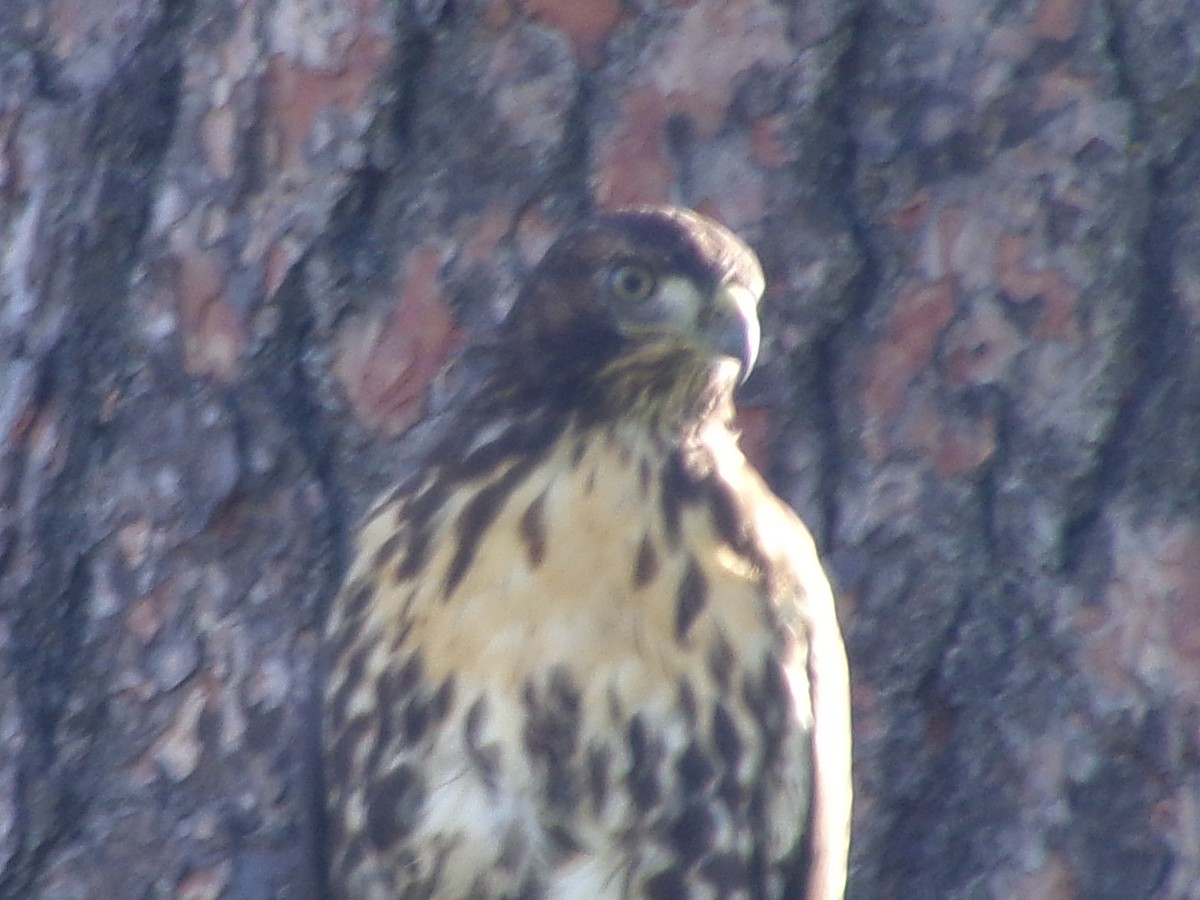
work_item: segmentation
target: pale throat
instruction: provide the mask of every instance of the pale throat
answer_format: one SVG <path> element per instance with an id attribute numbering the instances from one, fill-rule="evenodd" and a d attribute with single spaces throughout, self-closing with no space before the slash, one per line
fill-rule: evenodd
<path id="1" fill-rule="evenodd" d="M 686 437 L 708 422 L 732 423 L 734 415 L 733 393 L 740 379 L 740 364 L 732 358 L 698 353 L 695 347 L 683 343 L 649 346 L 622 355 L 608 364 L 596 377 L 595 411 L 603 418 L 642 428 L 659 437 Z"/>

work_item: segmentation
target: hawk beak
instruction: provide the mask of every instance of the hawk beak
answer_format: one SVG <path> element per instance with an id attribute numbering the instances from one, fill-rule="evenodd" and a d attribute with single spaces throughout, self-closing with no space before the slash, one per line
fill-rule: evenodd
<path id="1" fill-rule="evenodd" d="M 741 382 L 745 381 L 754 367 L 760 344 L 760 326 L 757 316 L 757 297 L 749 288 L 737 283 L 727 282 L 719 286 L 713 298 L 711 318 L 704 329 L 705 334 L 714 350 L 737 359 L 741 364 Z"/>

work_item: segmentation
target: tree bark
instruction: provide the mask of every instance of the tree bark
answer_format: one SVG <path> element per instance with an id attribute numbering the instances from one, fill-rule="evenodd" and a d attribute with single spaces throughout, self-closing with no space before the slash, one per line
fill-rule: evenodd
<path id="1" fill-rule="evenodd" d="M 1196 0 L 845 0 L 550 3 L 544 0 L 5 0 L 0 6 L 0 897 L 319 898 L 323 876 L 313 700 L 322 609 L 337 588 L 355 521 L 375 492 L 406 472 L 440 427 L 437 409 L 471 371 L 459 349 L 493 330 L 521 278 L 561 228 L 593 208 L 672 201 L 715 215 L 757 247 L 768 275 L 762 363 L 743 394 L 744 443 L 778 490 L 810 521 L 837 584 L 854 679 L 857 805 L 850 898 L 1193 898 L 1200 895 L 1200 9 Z"/>

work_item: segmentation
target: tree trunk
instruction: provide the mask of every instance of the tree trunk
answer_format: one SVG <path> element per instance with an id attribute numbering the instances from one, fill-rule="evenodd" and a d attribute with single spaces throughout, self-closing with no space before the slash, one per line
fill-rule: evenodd
<path id="1" fill-rule="evenodd" d="M 838 585 L 854 680 L 857 806 L 850 898 L 1194 898 L 1200 894 L 1200 9 L 1196 0 L 849 0 L 548 3 L 544 0 L 3 0 L 0 16 L 0 897 L 318 898 L 323 874 L 313 700 L 322 610 L 338 585 L 354 523 L 373 493 L 403 474 L 439 428 L 436 408 L 470 369 L 443 365 L 496 326 L 519 280 L 562 227 L 594 207 L 673 201 L 717 216 L 757 247 L 768 275 L 762 364 L 743 394 L 744 443 L 777 488 L 811 523 Z"/>

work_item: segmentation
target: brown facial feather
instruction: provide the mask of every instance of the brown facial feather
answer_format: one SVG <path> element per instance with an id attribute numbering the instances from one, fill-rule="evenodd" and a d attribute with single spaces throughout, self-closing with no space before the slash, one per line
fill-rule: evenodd
<path id="1" fill-rule="evenodd" d="M 684 210 L 645 209 L 600 215 L 568 232 L 553 246 L 531 274 L 508 317 L 501 340 L 510 355 L 501 381 L 518 386 L 521 393 L 569 407 L 603 405 L 607 391 L 599 380 L 604 373 L 621 372 L 620 360 L 646 360 L 636 367 L 642 395 L 648 398 L 672 396 L 668 389 L 681 381 L 694 382 L 695 393 L 706 387 L 716 353 L 704 348 L 697 331 L 715 311 L 705 306 L 719 286 L 729 283 L 741 286 L 756 299 L 763 289 L 762 271 L 753 252 L 733 234 L 716 223 Z M 608 280 L 620 267 L 634 267 L 650 275 L 660 285 L 675 277 L 693 286 L 701 306 L 695 312 L 697 320 L 650 332 L 632 335 L 630 326 L 670 325 L 670 317 L 680 311 L 663 307 L 664 299 L 650 296 L 645 303 L 631 304 L 614 295 Z M 636 386 L 625 390 L 625 394 L 638 393 Z"/>

